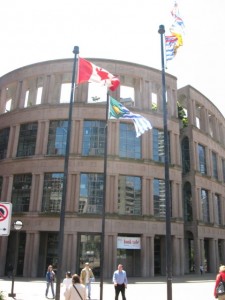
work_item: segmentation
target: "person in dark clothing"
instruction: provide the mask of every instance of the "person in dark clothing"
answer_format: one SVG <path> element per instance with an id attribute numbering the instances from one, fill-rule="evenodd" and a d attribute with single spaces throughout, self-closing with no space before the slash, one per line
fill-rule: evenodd
<path id="1" fill-rule="evenodd" d="M 7 269 L 7 272 L 8 278 L 11 278 L 13 275 L 14 268 L 12 264 L 10 262 Z"/>

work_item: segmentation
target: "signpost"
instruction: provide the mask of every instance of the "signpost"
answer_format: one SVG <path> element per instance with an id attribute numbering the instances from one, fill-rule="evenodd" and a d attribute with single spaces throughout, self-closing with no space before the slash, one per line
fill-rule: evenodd
<path id="1" fill-rule="evenodd" d="M 4 202 L 0 202 L 0 236 L 8 236 L 10 233 L 11 221 L 12 207 L 12 203 Z"/>

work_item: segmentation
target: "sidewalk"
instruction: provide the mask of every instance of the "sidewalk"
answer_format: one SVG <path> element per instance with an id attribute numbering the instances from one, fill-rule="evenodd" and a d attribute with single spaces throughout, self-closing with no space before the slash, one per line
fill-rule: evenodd
<path id="1" fill-rule="evenodd" d="M 186 275 L 173 278 L 172 283 L 172 300 L 187 300 L 200 298 L 205 300 L 210 299 L 214 299 L 213 292 L 216 274 L 206 274 L 202 275 Z M 157 299 L 162 300 L 167 298 L 167 283 L 166 278 L 162 276 L 163 277 L 145 278 L 130 278 L 126 292 L 126 296 L 127 300 L 137 300 L 138 298 Z M 45 293 L 46 284 L 43 279 L 15 278 L 14 291 L 17 300 L 45 300 Z M 110 280 L 104 282 L 103 287 L 103 300 L 114 300 L 114 288 Z M 6 300 L 11 298 L 8 297 L 8 293 L 11 293 L 11 280 L 5 277 L 0 279 L 0 291 L 3 291 Z M 98 300 L 100 295 L 100 285 L 98 280 L 92 284 L 92 300 Z M 118 300 L 122 299 L 121 294 Z M 62 300 L 65 298 L 61 297 Z"/>

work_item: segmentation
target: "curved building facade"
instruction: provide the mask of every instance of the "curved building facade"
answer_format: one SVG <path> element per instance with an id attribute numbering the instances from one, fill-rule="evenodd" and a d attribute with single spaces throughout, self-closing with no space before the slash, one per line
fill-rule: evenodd
<path id="1" fill-rule="evenodd" d="M 64 177 L 64 169 L 73 59 L 64 59 L 33 64 L 8 73 L 0 78 L 0 190 L 1 202 L 12 202 L 12 222 L 21 219 L 23 226 L 19 233 L 12 229 L 9 236 L 0 236 L 0 276 L 6 275 L 8 264 L 13 264 L 17 275 L 29 277 L 44 276 L 48 264 L 53 264 L 56 269 L 59 238 L 60 214 Z M 152 277 L 156 275 L 166 275 L 166 206 L 165 202 L 163 113 L 161 71 L 146 66 L 120 61 L 100 59 L 89 59 L 95 64 L 119 76 L 121 85 L 111 96 L 121 102 L 131 111 L 142 115 L 151 121 L 153 128 L 137 139 L 133 123 L 127 120 L 108 120 L 106 192 L 105 207 L 104 262 L 104 276 L 109 279 L 118 262 L 123 264 L 129 276 Z M 192 272 L 199 272 L 199 265 L 204 264 L 206 272 L 216 272 L 220 263 L 224 263 L 225 219 L 224 215 L 225 179 L 225 119 L 218 110 L 207 98 L 190 86 L 177 90 L 176 78 L 166 73 L 168 124 L 169 162 L 171 211 L 172 273 L 177 276 Z M 73 107 L 68 170 L 62 266 L 64 271 L 79 272 L 84 262 L 89 261 L 97 277 L 100 270 L 102 222 L 104 187 L 104 159 L 106 112 L 106 88 L 93 83 L 76 85 Z"/>

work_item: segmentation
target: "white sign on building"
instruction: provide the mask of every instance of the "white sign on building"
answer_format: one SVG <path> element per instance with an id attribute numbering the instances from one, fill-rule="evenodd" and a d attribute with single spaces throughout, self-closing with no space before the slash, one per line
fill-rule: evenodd
<path id="1" fill-rule="evenodd" d="M 141 241 L 140 237 L 117 237 L 117 249 L 141 249 Z"/>

